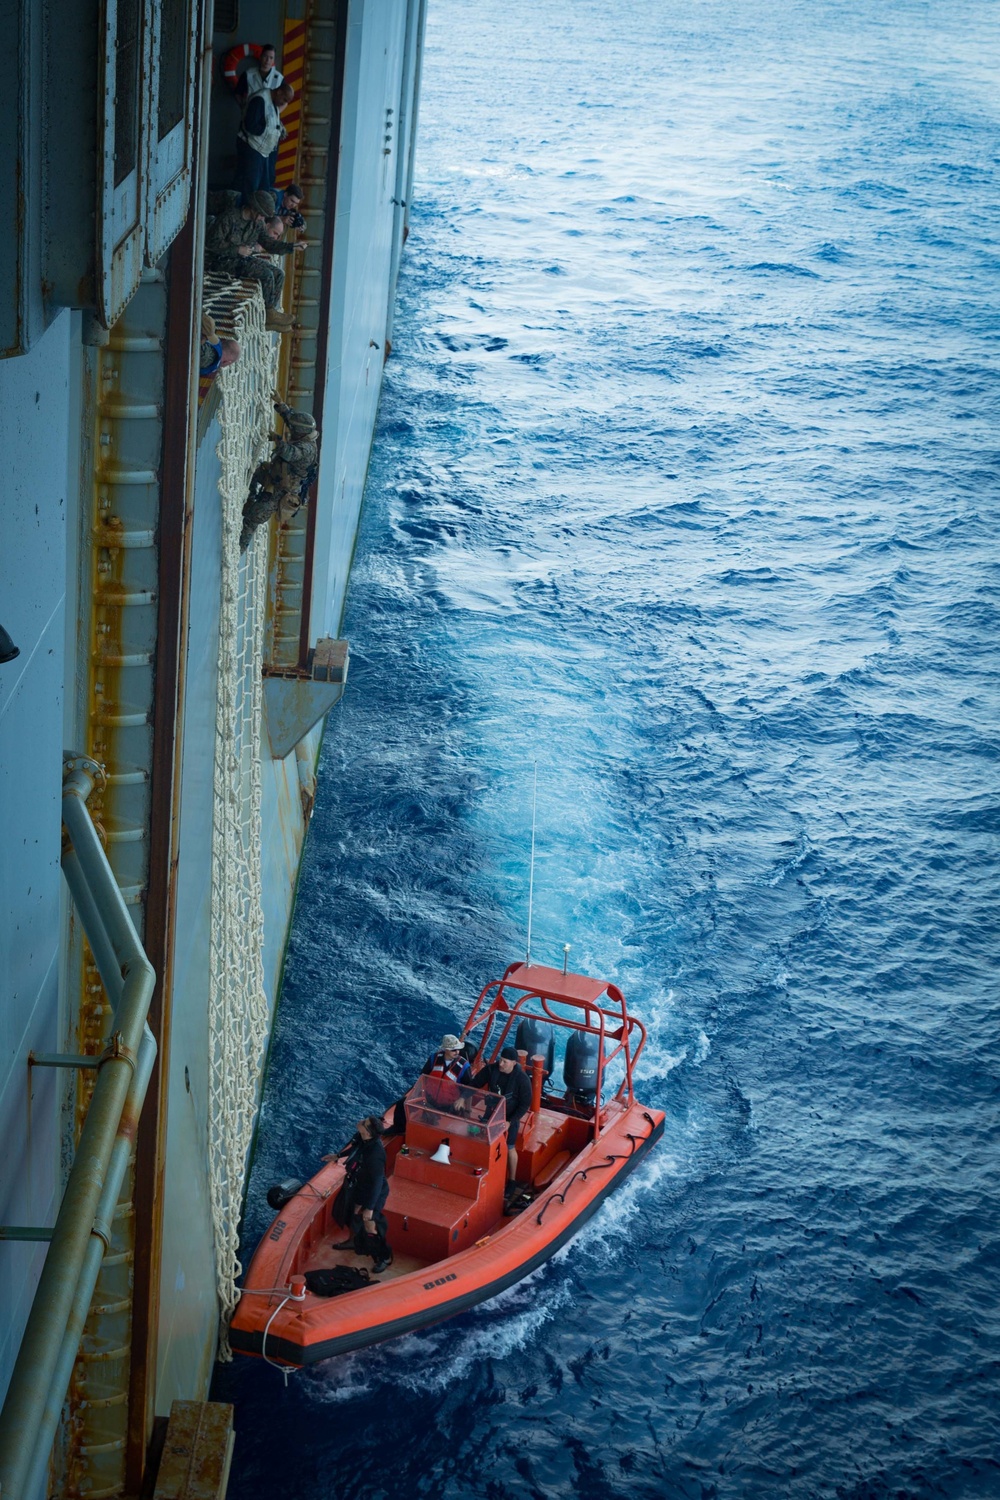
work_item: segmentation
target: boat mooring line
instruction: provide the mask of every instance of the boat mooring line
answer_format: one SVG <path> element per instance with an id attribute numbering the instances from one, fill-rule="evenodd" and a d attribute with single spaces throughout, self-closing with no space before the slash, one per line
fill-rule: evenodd
<path id="1" fill-rule="evenodd" d="M 263 1332 L 261 1348 L 261 1357 L 267 1364 L 281 1371 L 284 1381 L 284 1385 L 287 1390 L 289 1374 L 297 1367 L 281 1364 L 277 1361 L 270 1358 L 266 1352 L 266 1342 L 272 1324 L 275 1319 L 289 1301 L 296 1301 L 301 1302 L 305 1300 L 306 1292 L 296 1293 L 289 1291 L 271 1314 Z"/>

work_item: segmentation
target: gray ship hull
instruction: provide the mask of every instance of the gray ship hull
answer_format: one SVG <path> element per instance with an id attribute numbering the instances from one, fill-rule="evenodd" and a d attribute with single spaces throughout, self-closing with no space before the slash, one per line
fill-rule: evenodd
<path id="1" fill-rule="evenodd" d="M 424 11 L 421 0 L 314 0 L 299 16 L 248 3 L 238 36 L 206 36 L 196 7 L 178 44 L 178 124 L 165 117 L 170 43 L 149 0 L 142 33 L 161 98 L 140 110 L 133 198 L 122 147 L 122 78 L 135 62 L 126 39 L 109 34 L 93 88 L 98 113 L 80 117 L 81 150 L 117 130 L 87 272 L 70 284 L 64 225 L 29 215 L 20 227 L 15 281 L 0 287 L 8 359 L 0 359 L 0 405 L 8 463 L 0 619 L 20 653 L 0 666 L 0 796 L 5 830 L 0 861 L 0 1128 L 7 1147 L 0 1165 L 0 1393 L 10 1387 L 0 1426 L 0 1474 L 6 1495 L 34 1496 L 47 1463 L 62 1492 L 120 1493 L 139 1489 L 151 1433 L 176 1400 L 204 1400 L 226 1321 L 246 1159 L 312 803 L 322 728 L 347 679 L 348 645 L 337 642 L 372 441 L 411 186 Z M 42 1422 L 34 1461 L 12 1459 L 11 1422 L 34 1408 L 17 1351 L 38 1321 L 49 1230 L 60 1220 L 100 1067 L 115 1045 L 116 1007 L 88 921 L 63 879 L 62 785 L 67 750 L 96 765 L 89 814 L 132 925 L 157 975 L 148 1020 L 159 1056 L 141 1113 L 136 1148 L 109 1231 L 56 1442 Z M 308 250 L 289 258 L 285 305 L 298 325 L 287 338 L 267 331 L 256 286 L 204 284 L 204 304 L 232 317 L 244 343 L 240 363 L 200 389 L 197 371 L 207 190 L 226 177 L 238 114 L 221 73 L 224 53 L 244 37 L 272 34 L 299 82 L 290 157 L 305 189 Z M 264 528 L 241 557 L 236 540 L 249 474 L 269 449 L 273 393 L 314 414 L 321 432 L 319 471 L 303 509 Z M 11 173 L 52 181 L 61 170 L 58 107 L 31 93 L 31 78 L 59 75 L 57 50 L 38 28 L 35 0 L 23 0 L 22 30 L 38 66 L 24 81 L 26 114 L 39 117 L 36 161 L 30 140 L 13 153 Z M 97 20 L 68 7 L 82 45 Z"/>

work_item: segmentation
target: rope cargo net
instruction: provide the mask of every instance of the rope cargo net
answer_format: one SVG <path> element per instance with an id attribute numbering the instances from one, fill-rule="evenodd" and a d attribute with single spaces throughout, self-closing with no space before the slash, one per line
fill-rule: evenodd
<path id="1" fill-rule="evenodd" d="M 264 329 L 264 306 L 257 283 L 233 282 L 206 276 L 205 303 L 221 333 L 237 338 L 242 350 L 239 362 L 219 372 L 221 441 L 217 450 L 221 463 L 222 556 L 213 814 L 209 1012 L 209 1173 L 220 1318 L 220 1360 L 229 1361 L 228 1324 L 238 1299 L 238 1230 L 246 1166 L 258 1101 L 258 1086 L 269 1021 L 263 974 L 264 929 L 261 886 L 261 765 L 262 653 L 266 608 L 268 527 L 259 528 L 244 555 L 239 550 L 243 508 L 255 466 L 269 455 L 277 364 L 276 340 Z"/>

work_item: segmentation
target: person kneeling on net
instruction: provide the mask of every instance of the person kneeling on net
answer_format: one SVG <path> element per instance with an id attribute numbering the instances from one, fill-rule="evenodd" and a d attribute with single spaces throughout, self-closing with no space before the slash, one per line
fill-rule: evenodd
<path id="1" fill-rule="evenodd" d="M 356 1134 L 348 1145 L 338 1156 L 346 1157 L 345 1182 L 333 1205 L 335 1221 L 351 1231 L 351 1238 L 334 1245 L 334 1249 L 353 1249 L 356 1254 L 373 1258 L 375 1273 L 383 1272 L 392 1262 L 393 1256 L 387 1240 L 388 1224 L 382 1211 L 389 1193 L 386 1171 L 386 1152 L 381 1138 L 384 1130 L 381 1119 L 370 1115 L 359 1121 Z M 326 1156 L 325 1161 L 338 1159 Z"/>

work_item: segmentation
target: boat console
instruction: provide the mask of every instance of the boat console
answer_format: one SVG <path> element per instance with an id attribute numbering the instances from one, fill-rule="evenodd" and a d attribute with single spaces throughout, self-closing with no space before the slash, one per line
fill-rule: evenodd
<path id="1" fill-rule="evenodd" d="M 505 1108 L 503 1099 L 477 1089 L 449 1084 L 447 1103 L 441 1097 L 441 1081 L 422 1077 L 405 1098 L 406 1134 L 391 1163 L 389 1197 L 385 1209 L 391 1245 L 404 1254 L 430 1260 L 442 1259 L 459 1252 L 490 1231 L 502 1215 L 506 1173 Z M 444 1141 L 448 1144 L 449 1161 L 433 1159 Z"/>

